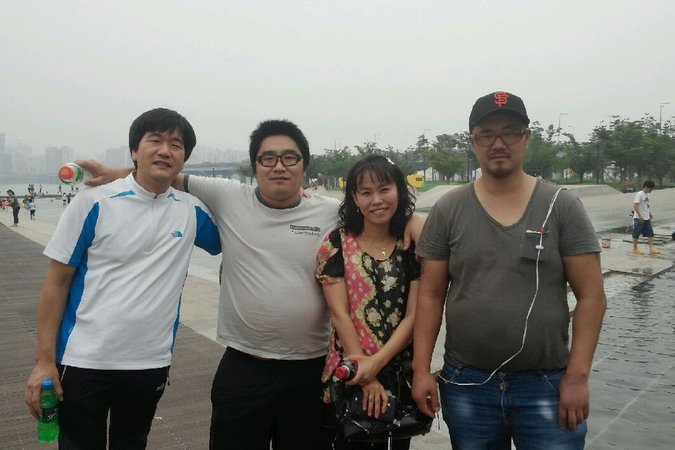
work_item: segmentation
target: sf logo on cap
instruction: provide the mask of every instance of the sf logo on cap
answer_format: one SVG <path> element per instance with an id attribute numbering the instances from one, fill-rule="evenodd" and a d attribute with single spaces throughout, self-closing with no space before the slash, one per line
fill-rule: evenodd
<path id="1" fill-rule="evenodd" d="M 494 102 L 497 107 L 505 106 L 508 102 L 508 94 L 505 92 L 496 92 L 494 95 Z"/>

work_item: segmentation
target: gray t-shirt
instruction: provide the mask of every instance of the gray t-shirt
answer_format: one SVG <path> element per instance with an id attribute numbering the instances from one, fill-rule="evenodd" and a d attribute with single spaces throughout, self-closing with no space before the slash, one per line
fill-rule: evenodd
<path id="1" fill-rule="evenodd" d="M 316 253 L 325 235 L 337 225 L 339 200 L 318 195 L 308 195 L 295 207 L 280 209 L 269 208 L 258 200 L 253 187 L 234 180 L 190 176 L 189 191 L 209 206 L 219 230 L 223 252 L 217 339 L 219 343 L 259 357 L 289 360 L 304 360 L 326 355 L 329 339 L 329 313 L 319 285 L 314 276 L 317 264 Z"/>
<path id="2" fill-rule="evenodd" d="M 539 235 L 525 230 L 539 231 L 558 186 L 538 180 L 524 215 L 515 224 L 505 227 L 489 216 L 478 200 L 472 183 L 449 192 L 438 201 L 430 212 L 417 247 L 417 254 L 431 260 L 448 259 L 450 284 L 446 300 L 446 325 L 445 360 L 456 365 L 468 365 L 485 370 L 494 370 L 520 348 L 526 315 L 535 293 L 537 251 L 535 247 L 539 242 Z M 539 262 L 539 290 L 529 322 L 524 351 L 503 368 L 510 371 L 561 368 L 566 366 L 569 353 L 569 315 L 566 297 L 566 281 L 561 256 L 600 252 L 600 248 L 592 225 L 580 201 L 564 189 L 559 195 L 546 225 Z"/>

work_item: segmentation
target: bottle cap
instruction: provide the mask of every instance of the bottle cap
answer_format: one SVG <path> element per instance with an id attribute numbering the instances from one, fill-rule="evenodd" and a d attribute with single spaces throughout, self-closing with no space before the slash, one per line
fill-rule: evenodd
<path id="1" fill-rule="evenodd" d="M 349 377 L 351 371 L 350 368 L 344 365 L 339 365 L 334 371 L 334 376 L 339 379 L 343 380 Z"/>
<path id="2" fill-rule="evenodd" d="M 58 172 L 59 179 L 66 184 L 76 184 L 82 181 L 84 177 L 84 173 L 82 168 L 78 165 L 74 163 L 68 163 L 62 166 L 61 166 Z"/>
<path id="3" fill-rule="evenodd" d="M 49 389 L 53 388 L 53 383 L 51 379 L 46 379 L 42 381 L 41 386 L 44 389 Z"/>

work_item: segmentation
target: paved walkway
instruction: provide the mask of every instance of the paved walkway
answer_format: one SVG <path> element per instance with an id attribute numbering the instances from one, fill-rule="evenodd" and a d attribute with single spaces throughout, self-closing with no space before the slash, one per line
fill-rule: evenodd
<path id="1" fill-rule="evenodd" d="M 47 258 L 42 255 L 43 248 L 54 230 L 54 223 L 44 220 L 47 210 L 38 208 L 38 220 L 30 222 L 24 214 L 19 228 L 9 228 L 11 213 L 0 210 L 0 303 L 0 408 L 0 449 L 33 449 L 38 447 L 35 437 L 35 421 L 28 413 L 22 400 L 26 379 L 32 368 L 36 338 L 35 315 L 36 302 L 46 269 Z M 191 262 L 190 274 L 186 282 L 183 299 L 182 325 L 179 331 L 171 374 L 171 383 L 159 405 L 149 440 L 148 449 L 207 449 L 210 412 L 209 392 L 212 378 L 223 351 L 222 347 L 214 342 L 218 285 L 198 267 Z M 607 274 L 627 274 L 643 281 L 673 266 L 675 259 L 675 248 L 671 245 L 661 246 L 663 254 L 660 258 L 636 257 L 630 254 L 631 244 L 615 236 L 611 248 L 604 250 L 602 256 L 603 271 Z M 626 226 L 632 196 L 612 193 L 582 198 L 598 232 Z M 675 227 L 675 189 L 655 192 L 652 196 L 657 218 L 655 225 L 657 233 L 668 236 Z M 413 450 L 437 450 L 450 448 L 445 424 L 434 424 L 433 432 L 413 440 Z M 433 364 L 436 369 L 442 364 L 442 335 L 434 353 Z M 589 429 L 589 441 L 599 434 Z M 57 445 L 43 445 L 38 448 L 51 449 Z"/>
<path id="2" fill-rule="evenodd" d="M 0 314 L 0 411 L 0 449 L 37 449 L 38 445 L 35 436 L 36 423 L 22 402 L 26 379 L 33 367 L 36 338 L 35 313 L 37 300 L 47 266 L 47 258 L 42 255 L 43 247 L 0 224 L 0 240 L 2 251 L 0 262 L 0 302 L 2 306 Z M 171 372 L 171 384 L 160 403 L 150 437 L 148 449 L 204 449 L 208 447 L 210 408 L 209 394 L 210 384 L 223 350 L 220 345 L 182 325 L 176 345 L 175 357 Z M 57 445 L 45 445 L 38 448 L 51 449 Z"/>

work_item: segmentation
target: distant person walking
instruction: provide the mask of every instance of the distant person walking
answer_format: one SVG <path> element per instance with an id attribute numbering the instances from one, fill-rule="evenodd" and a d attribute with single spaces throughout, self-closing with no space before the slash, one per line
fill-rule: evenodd
<path id="1" fill-rule="evenodd" d="M 35 215 L 36 209 L 35 200 L 34 198 L 30 198 L 28 202 L 27 207 L 29 211 L 30 215 L 30 220 L 35 220 Z"/>
<path id="2" fill-rule="evenodd" d="M 633 208 L 634 212 L 633 229 L 632 238 L 633 236 L 633 255 L 639 256 L 645 254 L 638 249 L 638 240 L 641 235 L 647 238 L 648 242 L 650 255 L 659 255 L 660 251 L 654 247 L 653 240 L 654 233 L 652 226 L 652 222 L 653 215 L 650 209 L 649 196 L 655 186 L 654 180 L 646 180 L 643 185 L 643 189 L 636 193 L 634 199 Z"/>
<path id="3" fill-rule="evenodd" d="M 18 200 L 15 196 L 14 190 L 9 189 L 7 192 L 8 196 L 8 200 L 9 204 L 7 205 L 12 208 L 13 216 L 13 222 L 12 227 L 18 227 L 19 219 L 19 213 L 21 206 L 20 202 Z"/>

